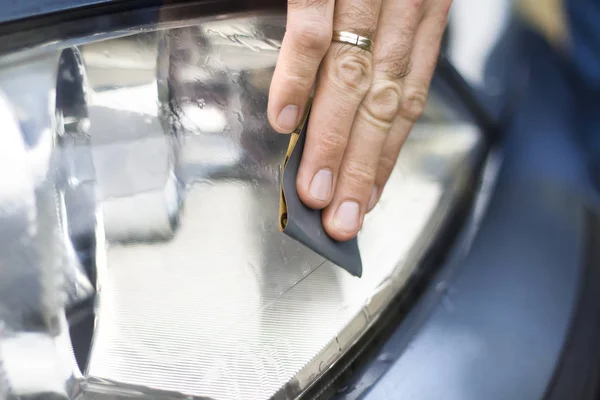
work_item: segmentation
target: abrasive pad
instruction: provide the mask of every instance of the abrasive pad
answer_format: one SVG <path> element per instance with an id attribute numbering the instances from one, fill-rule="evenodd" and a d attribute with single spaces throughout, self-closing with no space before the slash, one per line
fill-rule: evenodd
<path id="1" fill-rule="evenodd" d="M 289 145 L 282 168 L 280 195 L 279 226 L 283 233 L 305 245 L 320 255 L 354 275 L 360 277 L 362 273 L 362 263 L 357 238 L 342 242 L 336 241 L 327 234 L 322 223 L 322 210 L 313 210 L 304 205 L 298 196 L 296 185 L 296 179 L 304 147 L 307 127 L 311 108 L 310 103 L 301 124 L 291 134 Z"/>

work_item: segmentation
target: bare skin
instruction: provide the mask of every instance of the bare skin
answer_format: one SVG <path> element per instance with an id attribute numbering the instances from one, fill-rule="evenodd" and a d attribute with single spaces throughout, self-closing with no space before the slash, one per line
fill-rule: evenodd
<path id="1" fill-rule="evenodd" d="M 297 179 L 297 187 L 300 198 L 309 207 L 323 210 L 323 224 L 330 237 L 340 241 L 350 240 L 359 232 L 366 213 L 374 208 L 391 173 L 405 139 L 424 109 L 452 0 L 288 0 L 287 28 L 270 90 L 268 112 L 269 122 L 278 133 L 289 133 L 298 125 L 314 84 L 315 92 L 304 153 Z M 371 38 L 375 44 L 370 52 L 351 45 L 331 41 L 333 30 L 350 32 Z"/>

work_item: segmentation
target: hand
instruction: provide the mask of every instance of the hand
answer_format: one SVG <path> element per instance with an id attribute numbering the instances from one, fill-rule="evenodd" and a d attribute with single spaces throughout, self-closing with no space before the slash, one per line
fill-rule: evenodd
<path id="1" fill-rule="evenodd" d="M 281 133 L 289 133 L 298 125 L 314 85 L 315 92 L 304 152 L 298 174 L 297 187 L 300 198 L 309 207 L 323 210 L 323 224 L 330 237 L 340 241 L 350 240 L 359 232 L 366 213 L 374 208 L 397 160 L 402 145 L 413 125 L 423 112 L 452 0 L 288 0 L 287 28 L 270 90 L 268 112 L 269 121 L 275 130 Z M 374 43 L 371 52 L 347 43 L 332 42 L 332 30 L 349 32 L 372 39 Z"/>

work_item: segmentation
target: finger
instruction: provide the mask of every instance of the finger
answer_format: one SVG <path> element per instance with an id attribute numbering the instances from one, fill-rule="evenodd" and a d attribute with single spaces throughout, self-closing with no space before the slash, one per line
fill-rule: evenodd
<path id="1" fill-rule="evenodd" d="M 300 198 L 307 206 L 317 209 L 324 208 L 330 202 L 344 152 L 357 109 L 368 89 L 372 78 L 372 54 L 368 51 L 346 43 L 333 42 L 320 67 L 307 134 L 305 147 L 298 174 L 297 187 Z M 380 0 L 339 0 L 336 5 L 334 20 L 334 29 L 338 31 L 346 31 L 371 38 L 377 25 L 380 8 Z"/>
<path id="2" fill-rule="evenodd" d="M 334 0 L 288 0 L 288 14 L 285 34 L 270 88 L 268 110 L 268 119 L 274 129 L 281 133 L 289 133 L 298 125 L 314 84 L 316 74 L 319 66 L 331 42 Z"/>
<path id="3" fill-rule="evenodd" d="M 377 167 L 384 143 L 396 116 L 401 99 L 400 77 L 405 74 L 417 27 L 423 13 L 420 1 L 385 0 L 382 7 L 378 30 L 375 38 L 374 59 L 374 77 L 368 92 L 360 104 L 352 126 L 349 142 L 345 152 L 339 173 L 339 177 L 332 202 L 325 210 L 323 220 L 326 231 L 336 240 L 347 240 L 355 236 L 360 228 L 369 203 L 376 176 Z"/>
<path id="4" fill-rule="evenodd" d="M 432 0 L 422 21 L 417 31 L 411 58 L 412 65 L 408 74 L 403 81 L 403 99 L 398 111 L 398 114 L 382 151 L 375 181 L 374 198 L 369 209 L 373 208 L 381 195 L 382 190 L 387 182 L 398 158 L 401 148 L 414 124 L 420 117 L 425 109 L 427 97 L 437 61 L 441 41 L 447 21 L 448 13 L 452 0 Z"/>

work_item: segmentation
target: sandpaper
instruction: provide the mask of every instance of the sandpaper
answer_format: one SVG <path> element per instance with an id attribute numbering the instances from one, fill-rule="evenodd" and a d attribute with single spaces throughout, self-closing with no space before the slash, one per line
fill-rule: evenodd
<path id="1" fill-rule="evenodd" d="M 305 245 L 318 254 L 347 271 L 354 276 L 360 277 L 362 273 L 362 264 L 357 238 L 342 242 L 332 239 L 326 232 L 322 223 L 322 211 L 309 208 L 302 203 L 298 195 L 296 187 L 296 179 L 304 147 L 309 117 L 310 117 L 310 103 L 300 125 L 291 135 L 287 152 L 282 167 L 280 195 L 279 226 L 283 233 Z"/>

